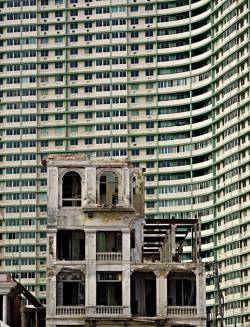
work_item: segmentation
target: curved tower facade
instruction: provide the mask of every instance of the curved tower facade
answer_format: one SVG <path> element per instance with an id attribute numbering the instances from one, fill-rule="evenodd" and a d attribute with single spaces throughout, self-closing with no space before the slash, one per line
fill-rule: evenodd
<path id="1" fill-rule="evenodd" d="M 1 0 L 0 5 L 0 150 L 0 169 L 1 269 L 6 272 L 14 272 L 37 297 L 44 298 L 47 208 L 47 180 L 45 160 L 49 153 L 84 153 L 94 158 L 117 157 L 127 158 L 145 171 L 145 207 L 146 219 L 182 219 L 199 218 L 202 223 L 202 252 L 205 260 L 218 262 L 219 278 L 226 326 L 246 326 L 250 314 L 249 293 L 249 164 L 249 0 L 189 0 L 175 1 L 148 0 Z M 218 317 L 215 304 L 219 302 L 214 268 L 211 264 L 208 268 L 207 300 L 211 317 Z M 159 246 L 157 238 L 150 234 L 145 244 Z M 189 259 L 190 242 L 186 240 L 185 257 Z"/>

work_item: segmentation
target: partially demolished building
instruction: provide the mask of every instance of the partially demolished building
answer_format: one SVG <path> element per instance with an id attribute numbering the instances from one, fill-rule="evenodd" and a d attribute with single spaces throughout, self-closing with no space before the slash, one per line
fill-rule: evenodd
<path id="1" fill-rule="evenodd" d="M 181 247 L 176 246 L 178 237 L 176 222 L 167 224 L 165 237 L 158 256 L 154 256 L 150 251 L 143 248 L 144 210 L 144 190 L 143 177 L 140 171 L 132 167 L 128 162 L 113 160 L 102 161 L 81 156 L 58 155 L 50 156 L 47 163 L 49 180 L 48 219 L 47 282 L 47 298 L 46 327 L 75 326 L 198 326 L 206 326 L 205 293 L 205 276 L 204 267 L 199 258 L 199 249 L 196 236 L 193 240 L 192 262 L 182 262 Z"/>

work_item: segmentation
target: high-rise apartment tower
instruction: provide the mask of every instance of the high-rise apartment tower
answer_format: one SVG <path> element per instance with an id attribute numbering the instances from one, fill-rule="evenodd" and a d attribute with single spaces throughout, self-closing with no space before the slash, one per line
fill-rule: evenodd
<path id="1" fill-rule="evenodd" d="M 225 326 L 247 326 L 250 322 L 249 284 L 250 276 L 249 231 L 250 201 L 249 126 L 249 67 L 250 59 L 249 35 L 250 29 L 249 0 L 83 0 L 0 0 L 0 171 L 1 271 L 14 273 L 40 299 L 45 298 L 46 230 L 47 215 L 46 156 L 50 153 L 84 153 L 92 157 L 128 157 L 131 162 L 145 170 L 145 205 L 146 219 L 182 219 L 199 218 L 202 223 L 202 252 L 205 260 L 218 262 L 219 279 L 215 277 L 211 264 L 207 282 L 207 303 L 212 312 L 218 299 L 216 278 L 220 283 Z M 185 256 L 188 260 L 189 242 Z"/>

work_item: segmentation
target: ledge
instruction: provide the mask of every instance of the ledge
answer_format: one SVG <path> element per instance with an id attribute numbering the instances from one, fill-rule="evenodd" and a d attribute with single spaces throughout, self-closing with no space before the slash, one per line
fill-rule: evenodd
<path id="1" fill-rule="evenodd" d="M 86 208 L 82 208 L 82 212 L 84 213 L 97 212 L 135 212 L 135 210 L 134 208 L 126 207 L 84 207 Z"/>

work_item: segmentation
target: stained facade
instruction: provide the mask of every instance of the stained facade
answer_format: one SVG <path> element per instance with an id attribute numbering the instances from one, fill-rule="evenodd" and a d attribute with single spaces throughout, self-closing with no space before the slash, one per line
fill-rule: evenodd
<path id="1" fill-rule="evenodd" d="M 142 173 L 126 161 L 89 159 L 83 156 L 65 155 L 49 156 L 48 162 L 49 188 L 48 208 L 49 216 L 48 226 L 47 277 L 47 326 L 52 327 L 68 325 L 85 326 L 159 326 L 202 326 L 206 326 L 205 293 L 205 279 L 204 266 L 196 254 L 194 260 L 185 263 L 175 257 L 175 226 L 170 228 L 159 252 L 161 258 L 156 261 L 144 257 L 143 243 L 144 209 L 144 186 Z"/>

